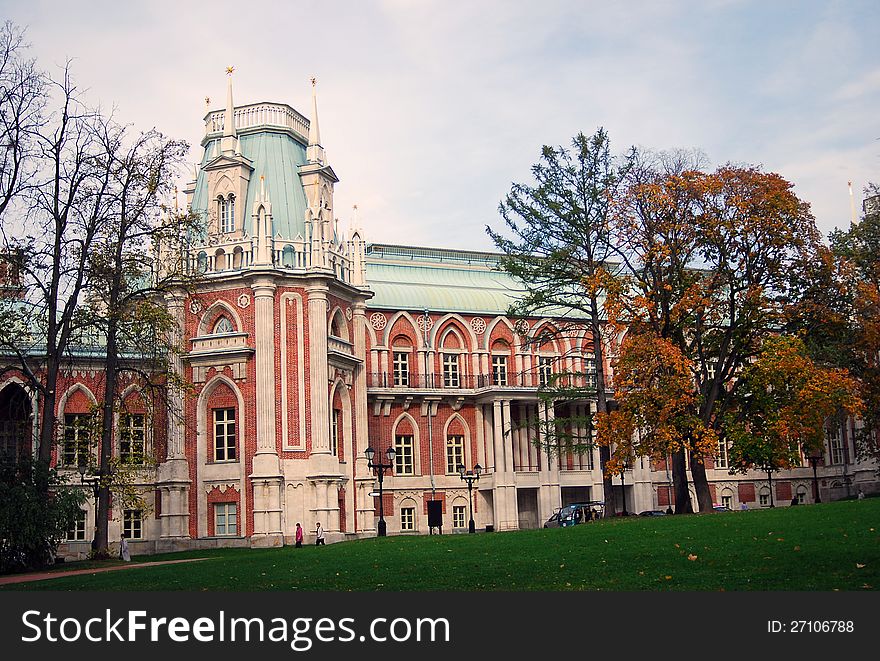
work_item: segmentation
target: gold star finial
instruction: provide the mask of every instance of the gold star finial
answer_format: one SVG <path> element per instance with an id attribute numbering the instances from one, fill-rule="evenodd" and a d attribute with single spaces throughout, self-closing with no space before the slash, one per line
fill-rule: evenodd
<path id="1" fill-rule="evenodd" d="M 206 106 L 209 106 L 210 104 L 210 97 L 206 96 L 205 97 L 205 102 Z"/>
<path id="2" fill-rule="evenodd" d="M 227 66 L 226 69 L 226 74 L 231 76 L 235 69 L 234 66 Z"/>
<path id="3" fill-rule="evenodd" d="M 316 85 L 316 79 L 314 76 L 310 78 L 310 81 L 313 87 L 317 86 Z"/>

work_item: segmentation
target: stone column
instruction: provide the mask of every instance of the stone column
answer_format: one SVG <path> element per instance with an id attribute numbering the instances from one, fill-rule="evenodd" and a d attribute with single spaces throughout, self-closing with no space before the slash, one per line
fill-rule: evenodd
<path id="1" fill-rule="evenodd" d="M 355 456 L 350 458 L 352 474 L 352 488 L 346 490 L 346 508 L 348 523 L 347 530 L 351 532 L 366 529 L 367 518 L 366 512 L 373 509 L 372 498 L 367 497 L 373 481 L 372 471 L 367 468 L 367 460 L 364 454 L 368 440 L 368 419 L 367 388 L 365 362 L 356 369 L 354 379 L 354 409 L 352 417 L 353 423 L 354 451 Z M 353 304 L 353 323 L 354 351 L 356 357 L 366 357 L 366 304 L 359 300 Z"/>
<path id="2" fill-rule="evenodd" d="M 257 450 L 253 460 L 253 472 L 250 477 L 253 488 L 254 528 L 254 543 L 258 545 L 283 545 L 282 512 L 282 502 L 283 478 L 277 448 L 275 419 L 276 421 L 275 332 L 275 286 L 270 277 L 261 277 L 253 283 L 255 317 L 256 431 Z"/>
<path id="3" fill-rule="evenodd" d="M 312 455 L 330 455 L 329 422 L 329 399 L 328 384 L 329 374 L 327 358 L 327 314 L 328 308 L 327 287 L 323 285 L 315 285 L 307 288 L 308 302 L 310 393 Z"/>
<path id="4" fill-rule="evenodd" d="M 182 538 L 189 537 L 189 500 L 188 495 L 191 485 L 188 461 L 185 452 L 185 417 L 183 392 L 176 388 L 169 388 L 167 412 L 167 439 L 166 456 L 158 467 L 157 482 L 162 501 L 162 513 L 160 517 L 160 538 Z M 172 344 L 184 352 L 190 348 L 184 344 L 183 330 L 185 319 L 184 315 L 185 293 L 175 292 L 165 296 L 167 307 L 174 321 L 172 333 Z M 169 372 L 183 381 L 184 369 L 181 353 L 171 352 L 169 358 Z"/>

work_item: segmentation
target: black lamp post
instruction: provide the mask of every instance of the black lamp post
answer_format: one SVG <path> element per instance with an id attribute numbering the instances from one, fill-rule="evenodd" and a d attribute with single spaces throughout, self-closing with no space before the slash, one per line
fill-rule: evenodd
<path id="1" fill-rule="evenodd" d="M 368 460 L 368 468 L 376 470 L 379 484 L 379 514 L 380 518 L 377 528 L 377 536 L 386 536 L 386 523 L 384 519 L 383 486 L 383 478 L 385 471 L 393 468 L 396 451 L 392 445 L 385 452 L 389 463 L 374 463 L 375 451 L 372 447 L 368 447 L 365 451 L 365 455 Z"/>
<path id="2" fill-rule="evenodd" d="M 816 450 L 814 449 L 811 455 L 807 457 L 810 462 L 813 472 L 813 491 L 814 503 L 821 503 L 818 486 L 817 469 L 818 462 L 824 458 L 824 456 Z"/>
<path id="3" fill-rule="evenodd" d="M 85 475 L 87 471 L 87 466 L 81 463 L 77 466 L 81 481 L 84 486 L 88 485 L 92 487 L 94 496 L 94 500 L 97 508 L 97 504 L 100 488 L 100 476 L 95 476 L 86 478 Z"/>
<path id="4" fill-rule="evenodd" d="M 475 523 L 473 518 L 472 503 L 472 493 L 473 483 L 479 480 L 482 471 L 482 467 L 480 464 L 476 464 L 472 471 L 466 471 L 464 465 L 459 465 L 458 470 L 461 479 L 467 483 L 469 502 L 469 521 L 468 532 L 471 534 L 475 533 Z"/>

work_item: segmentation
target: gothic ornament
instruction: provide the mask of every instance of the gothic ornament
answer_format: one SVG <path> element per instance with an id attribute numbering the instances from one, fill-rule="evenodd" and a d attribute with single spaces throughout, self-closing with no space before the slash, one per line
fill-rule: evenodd
<path id="1" fill-rule="evenodd" d="M 380 312 L 374 312 L 370 317 L 370 322 L 372 327 L 376 330 L 380 330 L 384 329 L 387 323 L 387 320 L 384 314 Z"/>
<path id="2" fill-rule="evenodd" d="M 242 294 L 238 297 L 237 302 L 238 306 L 243 309 L 249 307 L 250 303 L 251 303 L 251 299 L 249 294 Z"/>
<path id="3" fill-rule="evenodd" d="M 471 320 L 471 326 L 474 331 L 478 336 L 484 333 L 486 329 L 486 323 L 484 319 L 479 317 L 476 317 Z"/>

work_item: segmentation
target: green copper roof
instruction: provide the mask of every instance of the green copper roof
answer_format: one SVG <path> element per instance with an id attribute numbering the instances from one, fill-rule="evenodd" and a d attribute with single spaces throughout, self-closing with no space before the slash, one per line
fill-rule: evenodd
<path id="1" fill-rule="evenodd" d="M 239 140 L 242 156 L 250 160 L 254 169 L 250 177 L 244 210 L 245 218 L 245 230 L 253 237 L 253 211 L 254 201 L 260 190 L 260 176 L 264 177 L 266 192 L 272 207 L 274 234 L 290 240 L 305 235 L 304 219 L 307 206 L 302 184 L 298 172 L 298 167 L 307 163 L 305 147 L 286 133 L 268 130 L 239 134 Z M 200 169 L 192 202 L 193 211 L 207 212 L 209 205 L 207 197 L 207 173 Z M 220 154 L 220 138 L 206 143 L 201 166 L 203 167 Z"/>
<path id="2" fill-rule="evenodd" d="M 431 310 L 464 313 L 505 314 L 509 306 L 522 291 L 522 287 L 508 274 L 495 270 L 497 256 L 490 253 L 410 247 L 380 244 L 372 244 L 367 247 L 366 273 L 368 285 L 375 294 L 368 304 L 371 309 L 408 310 L 413 311 Z"/>

